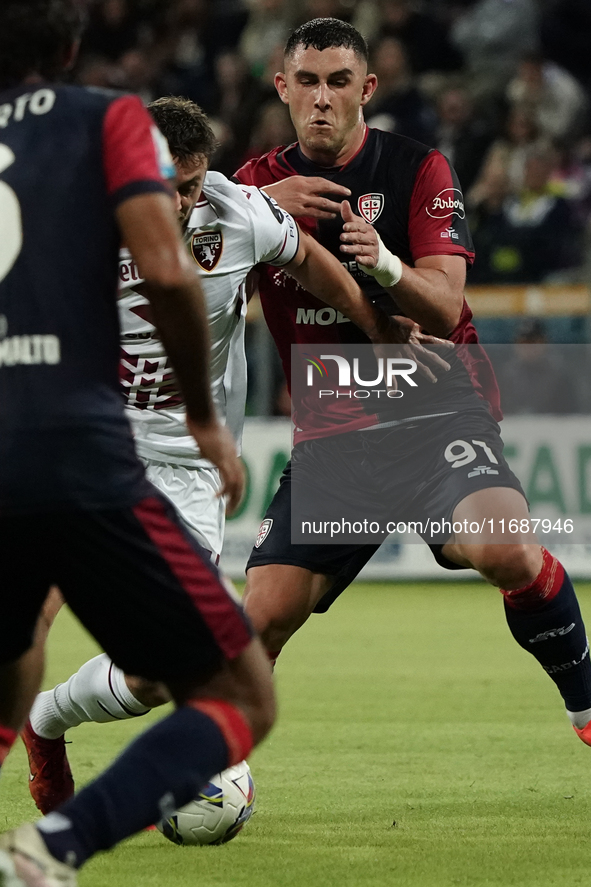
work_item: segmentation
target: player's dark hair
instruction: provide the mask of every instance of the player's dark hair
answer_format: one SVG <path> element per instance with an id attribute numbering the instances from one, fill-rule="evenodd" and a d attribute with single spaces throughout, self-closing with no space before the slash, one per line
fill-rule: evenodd
<path id="1" fill-rule="evenodd" d="M 217 141 L 206 115 L 198 105 L 186 98 L 171 96 L 157 99 L 148 105 L 148 109 L 160 130 L 167 140 L 172 156 L 181 161 L 185 161 L 197 155 L 203 155 L 209 162 L 217 147 Z"/>
<path id="2" fill-rule="evenodd" d="M 369 57 L 368 45 L 364 37 L 351 25 L 341 20 L 333 18 L 317 18 L 305 23 L 293 31 L 286 44 L 284 52 L 286 57 L 291 56 L 300 45 L 306 49 L 311 47 L 320 51 L 334 47 L 342 47 L 353 50 L 357 56 L 367 62 Z"/>
<path id="3" fill-rule="evenodd" d="M 82 32 L 83 18 L 81 3 L 77 0 L 0 0 L 0 89 L 20 84 L 28 75 L 37 74 L 47 80 L 56 80 L 62 74 L 72 47 Z"/>

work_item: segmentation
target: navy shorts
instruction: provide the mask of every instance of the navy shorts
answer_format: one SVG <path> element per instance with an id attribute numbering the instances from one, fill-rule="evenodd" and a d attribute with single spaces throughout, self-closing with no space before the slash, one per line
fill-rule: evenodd
<path id="1" fill-rule="evenodd" d="M 521 485 L 505 461 L 499 427 L 485 408 L 452 415 L 420 420 L 408 425 L 382 429 L 371 429 L 307 441 L 296 445 L 281 479 L 279 488 L 266 513 L 246 569 L 267 564 L 290 564 L 335 578 L 332 586 L 315 608 L 315 612 L 325 612 L 339 595 L 354 579 L 380 546 L 380 538 L 341 544 L 312 543 L 291 544 L 292 494 L 310 505 L 310 517 L 333 519 L 339 514 L 354 521 L 359 514 L 383 521 L 420 521 L 424 526 L 429 518 L 451 521 L 455 507 L 472 492 L 493 487 L 510 487 L 524 494 Z M 436 561 L 447 569 L 462 569 L 442 555 L 445 537 L 427 541 Z M 464 458 L 454 459 L 456 452 Z"/>
<path id="2" fill-rule="evenodd" d="M 14 660 L 30 647 L 38 616 L 51 585 L 57 585 L 70 608 L 112 659 L 126 673 L 158 681 L 207 680 L 225 660 L 237 657 L 251 641 L 252 631 L 240 603 L 228 592 L 210 558 L 184 527 L 170 503 L 154 489 L 154 494 L 131 507 L 106 510 L 82 510 L 12 515 L 0 517 L 0 562 L 2 566 L 2 617 L 0 621 L 0 663 Z"/>

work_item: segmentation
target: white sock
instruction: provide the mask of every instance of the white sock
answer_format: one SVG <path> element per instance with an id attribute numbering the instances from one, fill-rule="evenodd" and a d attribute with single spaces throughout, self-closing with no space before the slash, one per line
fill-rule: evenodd
<path id="1" fill-rule="evenodd" d="M 140 716 L 150 710 L 133 696 L 126 684 L 124 674 L 104 653 L 86 663 L 64 683 L 58 685 L 52 690 L 39 693 L 32 707 L 30 717 L 32 727 L 35 733 L 43 738 L 54 739 L 63 735 L 67 730 L 84 722 L 105 723 Z"/>
<path id="2" fill-rule="evenodd" d="M 572 725 L 579 729 L 583 729 L 591 720 L 591 709 L 587 709 L 582 711 L 576 712 L 571 712 L 567 710 L 567 714 L 570 720 Z"/>

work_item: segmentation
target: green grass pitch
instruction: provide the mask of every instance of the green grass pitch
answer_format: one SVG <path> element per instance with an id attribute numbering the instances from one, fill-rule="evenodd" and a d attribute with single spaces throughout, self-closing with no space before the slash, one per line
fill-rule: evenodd
<path id="1" fill-rule="evenodd" d="M 506 627 L 500 595 L 484 585 L 411 584 L 407 585 L 356 584 L 324 616 L 314 616 L 283 652 L 276 673 L 281 712 L 275 731 L 250 760 L 258 790 L 257 813 L 240 836 L 225 847 L 177 848 L 155 833 L 143 833 L 112 852 L 94 859 L 80 874 L 80 887 L 370 887 L 451 887 L 455 885 L 502 887 L 577 887 L 591 882 L 591 750 L 577 740 L 567 721 L 556 689 L 532 658 L 515 645 Z M 95 775 L 153 715 L 138 721 L 102 726 L 86 725 L 70 733 L 70 757 L 79 786 Z M 49 645 L 46 686 L 66 678 L 95 648 L 68 613 L 61 613 Z M 34 817 L 35 809 L 28 795 L 25 756 L 19 742 L 3 769 L 0 826 L 7 827 Z M 591 622 L 591 586 L 578 586 L 584 613 Z"/>

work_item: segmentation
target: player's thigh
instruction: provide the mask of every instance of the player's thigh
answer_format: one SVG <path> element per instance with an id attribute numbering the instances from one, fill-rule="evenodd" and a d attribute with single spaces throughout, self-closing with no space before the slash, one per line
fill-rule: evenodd
<path id="1" fill-rule="evenodd" d="M 200 545 L 209 552 L 214 563 L 218 563 L 223 545 L 225 522 L 225 502 L 219 495 L 222 485 L 218 470 L 214 468 L 188 468 L 184 466 L 145 462 L 147 477 L 161 493 L 171 501 L 188 530 L 194 535 Z"/>
<path id="2" fill-rule="evenodd" d="M 73 513 L 64 518 L 61 525 L 59 586 L 68 604 L 113 660 L 128 674 L 156 681 L 207 679 L 220 668 L 225 659 L 234 659 L 250 644 L 252 632 L 239 601 L 229 592 L 209 557 L 186 530 L 168 501 L 156 493 L 131 508 L 107 511 Z"/>
<path id="3" fill-rule="evenodd" d="M 499 428 L 486 409 L 477 410 L 441 419 L 425 430 L 429 433 L 429 449 L 432 455 L 431 461 L 424 466 L 425 478 L 415 498 L 415 507 L 423 525 L 422 537 L 430 544 L 444 544 L 454 541 L 454 533 L 461 533 L 458 514 L 462 511 L 462 521 L 470 514 L 470 502 L 492 501 L 493 494 L 489 492 L 498 488 L 513 491 L 509 494 L 514 507 L 516 502 L 527 512 L 527 506 L 521 484 L 506 462 Z M 484 513 L 480 515 L 479 531 L 482 539 L 491 526 L 482 520 L 493 515 Z M 472 533 L 472 541 L 478 541 L 474 514 L 464 533 Z M 471 498 L 487 490 L 487 495 Z"/>
<path id="4" fill-rule="evenodd" d="M 32 646 L 38 618 L 51 585 L 52 569 L 52 559 L 51 546 L 47 531 L 47 519 L 39 516 L 12 515 L 0 519 L 0 580 L 2 615 L 0 622 L 0 664 L 13 662 Z"/>
<path id="5" fill-rule="evenodd" d="M 288 464 L 282 475 L 279 486 L 262 522 L 252 551 L 246 566 L 247 580 L 244 599 L 247 612 L 257 630 L 263 637 L 268 629 L 275 628 L 289 635 L 299 628 L 312 611 L 325 612 L 339 595 L 353 580 L 378 547 L 369 545 L 313 544 L 292 544 L 291 539 L 291 464 Z"/>
<path id="6" fill-rule="evenodd" d="M 532 582 L 542 569 L 542 552 L 539 542 L 530 527 L 529 512 L 525 498 L 518 489 L 503 487 L 495 487 L 474 492 L 457 504 L 453 514 L 453 520 L 458 529 L 452 540 L 443 547 L 442 555 L 453 562 L 476 569 L 488 580 L 501 587 L 512 588 L 521 587 Z M 472 533 L 470 527 L 485 527 L 485 533 Z"/>

